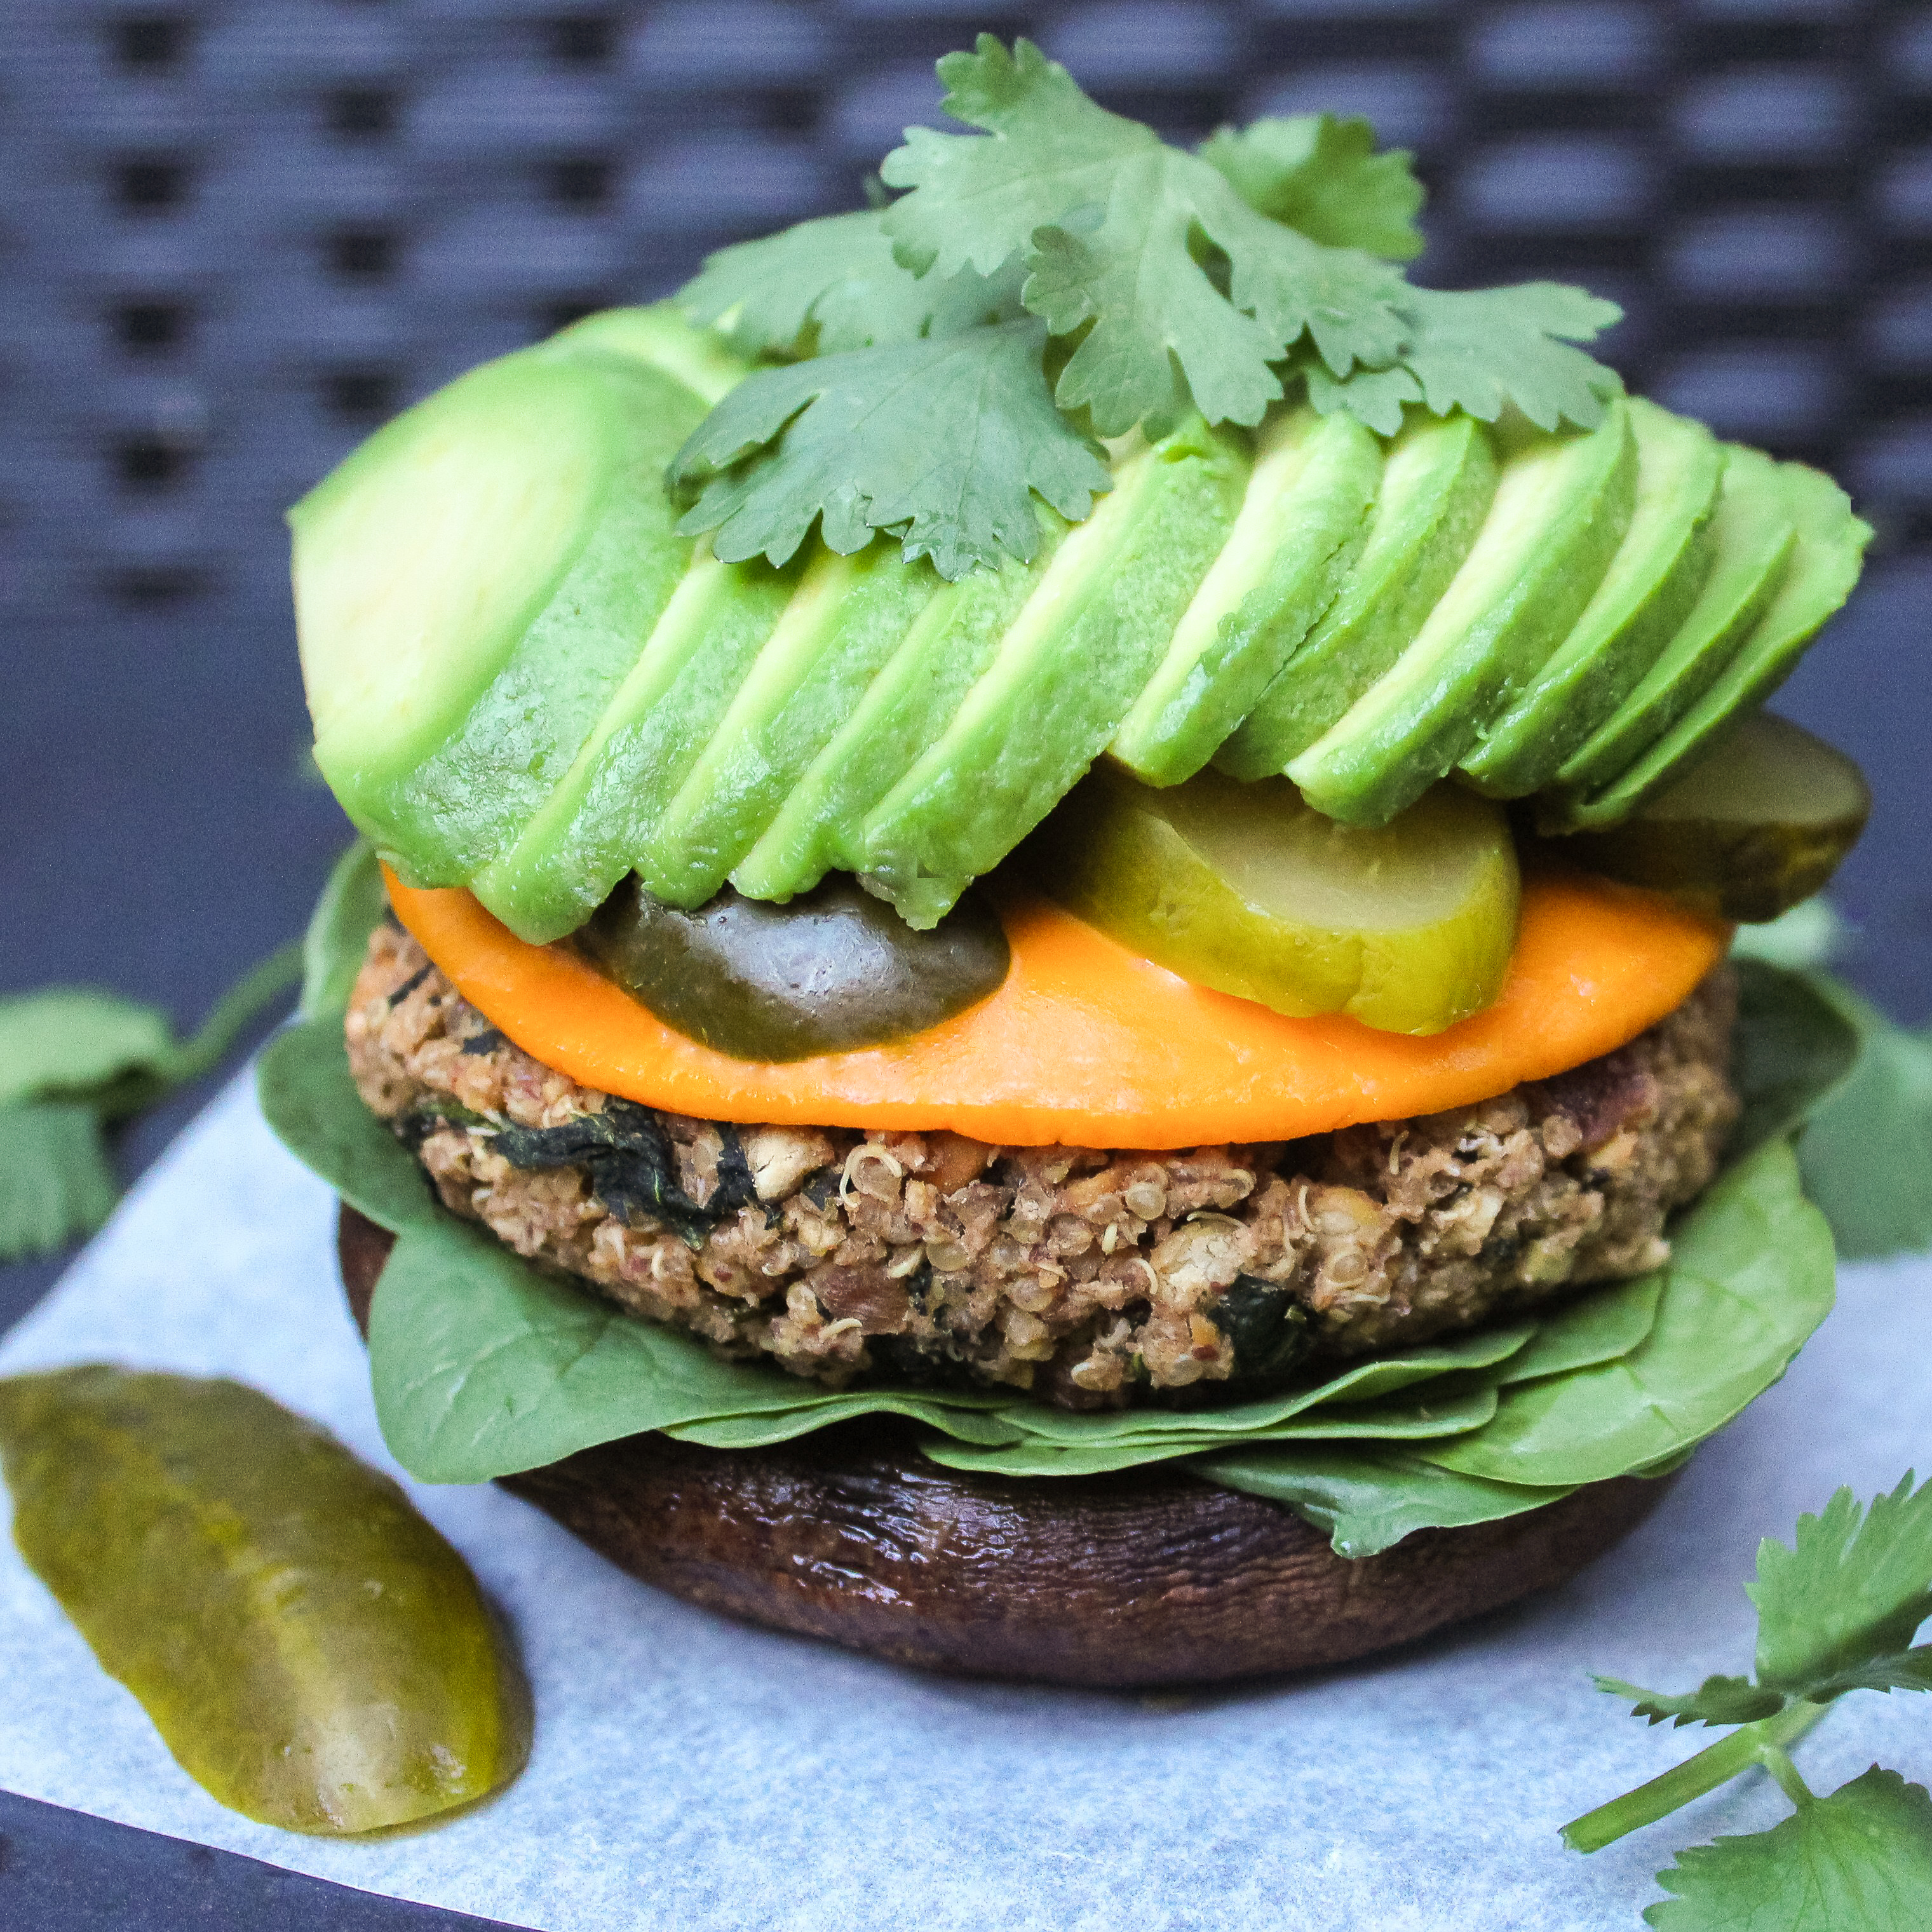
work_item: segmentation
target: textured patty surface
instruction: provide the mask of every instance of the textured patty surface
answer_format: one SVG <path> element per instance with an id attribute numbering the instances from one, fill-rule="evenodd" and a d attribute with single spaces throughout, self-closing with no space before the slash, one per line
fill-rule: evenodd
<path id="1" fill-rule="evenodd" d="M 444 1202 L 529 1258 L 578 1277 L 628 1310 L 689 1330 L 735 1358 L 760 1355 L 824 1384 L 932 1372 L 1022 1388 L 1064 1407 L 1106 1407 L 1280 1363 L 1297 1351 L 1328 1360 L 1410 1345 L 1597 1282 L 1644 1273 L 1668 1258 L 1665 1219 L 1710 1181 L 1738 1104 L 1726 1076 L 1736 994 L 1724 970 L 1630 1046 L 1562 1076 L 1439 1115 L 1357 1126 L 1300 1142 L 1161 1151 L 993 1147 L 958 1136 L 727 1125 L 659 1112 L 582 1087 L 518 1050 L 462 998 L 412 938 L 387 922 L 374 933 L 346 1022 L 350 1064 L 363 1100 L 416 1150 Z"/>

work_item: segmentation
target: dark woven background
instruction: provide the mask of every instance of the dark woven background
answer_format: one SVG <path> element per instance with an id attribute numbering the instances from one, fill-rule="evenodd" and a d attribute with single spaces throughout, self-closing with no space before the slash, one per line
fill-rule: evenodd
<path id="1" fill-rule="evenodd" d="M 88 976 L 163 1001 L 187 1022 L 243 966 L 296 928 L 345 828 L 308 767 L 279 514 L 376 422 L 463 368 L 601 304 L 667 292 L 718 244 L 860 202 L 861 181 L 909 121 L 934 118 L 932 58 L 982 29 L 1031 34 L 1108 104 L 1191 140 L 1224 120 L 1321 108 L 1371 115 L 1387 140 L 1414 147 L 1432 195 L 1420 278 L 1452 286 L 1547 273 L 1586 280 L 1628 310 L 1607 351 L 1636 386 L 1733 435 L 1832 467 L 1881 532 L 1864 588 L 1780 702 L 1865 761 L 1880 809 L 1838 892 L 1862 930 L 1852 974 L 1908 1016 L 1932 1006 L 1932 715 L 1924 636 L 1932 610 L 1932 8 L 1831 0 L 1545 0 L 1490 6 L 1402 0 L 1111 0 L 1024 8 L 924 0 L 739 0 L 611 7 L 593 0 L 0 0 L 0 988 Z M 20 1804 L 0 1808 L 0 1923 L 64 1927 L 418 1925 L 439 1918 Z M 0 1325 L 52 1278 L 47 1267 L 0 1270 Z M 139 1166 L 202 1096 L 184 1096 L 124 1150 Z"/>

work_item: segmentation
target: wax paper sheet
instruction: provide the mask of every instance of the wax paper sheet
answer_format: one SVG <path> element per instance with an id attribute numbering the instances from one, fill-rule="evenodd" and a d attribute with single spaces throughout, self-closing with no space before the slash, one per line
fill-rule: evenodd
<path id="1" fill-rule="evenodd" d="M 1561 1822 L 1688 1756 L 1706 1734 L 1646 1730 L 1588 1685 L 1590 1669 L 1670 1688 L 1748 1665 L 1754 1618 L 1742 1591 L 1761 1534 L 1782 1535 L 1844 1481 L 1866 1496 L 1932 1457 L 1932 1263 L 1910 1261 L 1845 1270 L 1839 1309 L 1782 1384 L 1697 1456 L 1653 1518 L 1621 1551 L 1562 1590 L 1384 1661 L 1202 1696 L 1106 1696 L 940 1680 L 723 1621 L 627 1580 L 524 1504 L 492 1490 L 410 1487 L 515 1622 L 538 1712 L 535 1754 L 520 1782 L 489 1806 L 442 1827 L 373 1844 L 309 1840 L 254 1825 L 218 1807 L 178 1772 L 131 1698 L 107 1676 L 11 1548 L 0 1554 L 0 1786 L 366 1888 L 560 1932 L 992 1928 L 1425 1932 L 1635 1927 L 1676 1848 L 1719 1833 L 1766 1828 L 1789 1808 L 1758 1775 L 1587 1860 L 1559 1844 Z M 98 1359 L 243 1378 L 330 1426 L 365 1457 L 388 1468 L 333 1265 L 332 1198 L 268 1134 L 244 1078 L 230 1088 L 150 1174 L 46 1302 L 0 1346 L 0 1370 Z M 1848 1699 L 1798 1751 L 1815 1789 L 1831 1789 L 1878 1759 L 1923 1781 L 1932 1774 L 1932 1706 L 1905 1696 Z"/>

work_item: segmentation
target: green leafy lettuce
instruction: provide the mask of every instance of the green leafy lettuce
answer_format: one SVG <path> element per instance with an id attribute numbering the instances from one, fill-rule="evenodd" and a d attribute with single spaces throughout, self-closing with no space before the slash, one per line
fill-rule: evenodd
<path id="1" fill-rule="evenodd" d="M 1646 1921 L 1666 1932 L 1708 1932 L 1748 1927 L 1758 1932 L 1910 1932 L 1923 1924 L 1932 1893 L 1932 1799 L 1924 1789 L 1876 1766 L 1826 1797 L 1810 1792 L 1789 1751 L 1837 1698 L 1855 1690 L 1932 1690 L 1932 1646 L 1911 1643 L 1932 1608 L 1932 1484 L 1916 1490 L 1911 1475 L 1862 1509 L 1848 1489 L 1838 1491 L 1821 1514 L 1801 1516 L 1790 1546 L 1767 1538 L 1759 1546 L 1756 1582 L 1748 1588 L 1759 1615 L 1755 1679 L 1712 1676 L 1692 1693 L 1664 1695 L 1603 1676 L 1596 1683 L 1651 1723 L 1736 1726 L 1726 1738 L 1659 1778 L 1564 1826 L 1572 1848 L 1590 1852 L 1660 1819 L 1751 1768 L 1768 1770 L 1796 1807 L 1796 1814 L 1768 1832 L 1726 1838 L 1685 1852 L 1658 1880 L 1675 1898 L 1650 1907 Z"/>
<path id="2" fill-rule="evenodd" d="M 1007 1391 L 920 1387 L 825 1393 L 767 1364 L 722 1362 L 693 1337 L 637 1320 L 533 1268 L 439 1205 L 418 1162 L 361 1103 L 348 1072 L 340 1014 L 381 898 L 373 856 L 356 848 L 332 878 L 308 936 L 303 1018 L 264 1052 L 258 1078 L 265 1114 L 287 1144 L 346 1201 L 399 1238 L 374 1298 L 370 1348 L 379 1416 L 398 1460 L 427 1480 L 484 1480 L 646 1429 L 719 1447 L 769 1444 L 864 1413 L 896 1413 L 925 1426 L 926 1453 L 950 1466 L 1047 1478 L 1175 1462 L 1204 1478 L 1273 1498 L 1323 1526 L 1344 1554 L 1367 1554 L 1424 1526 L 1481 1521 L 1537 1507 L 1604 1475 L 1660 1473 L 1775 1380 L 1831 1305 L 1832 1270 L 1828 1235 L 1802 1196 L 1785 1130 L 1843 1068 L 1790 1014 L 1811 1014 L 1820 1035 L 1835 1037 L 1832 1013 L 1795 998 L 1782 1015 L 1783 1052 L 1748 1045 L 1739 1060 L 1760 1138 L 1675 1228 L 1672 1262 L 1652 1276 L 1586 1292 L 1543 1314 L 1334 1370 L 1318 1382 L 1216 1408 L 1150 1408 L 1102 1414 L 1068 1414 Z"/>
<path id="3" fill-rule="evenodd" d="M 1092 434 L 1157 436 L 1191 406 L 1210 422 L 1254 424 L 1298 381 L 1318 410 L 1347 410 L 1388 434 L 1410 403 L 1494 418 L 1510 407 L 1541 427 L 1594 424 L 1620 383 L 1578 346 L 1618 319 L 1616 305 L 1559 284 L 1452 293 L 1412 288 L 1394 262 L 1420 249 L 1412 218 L 1423 196 L 1402 152 L 1376 154 L 1367 123 L 1310 116 L 1219 132 L 1196 154 L 1167 146 L 1148 127 L 1102 109 L 1032 44 L 981 35 L 976 49 L 940 61 L 946 110 L 976 134 L 911 129 L 880 168 L 898 200 L 719 251 L 679 298 L 686 311 L 753 353 L 815 360 L 754 373 L 721 403 L 672 464 L 674 482 L 703 491 L 680 527 L 713 538 L 721 558 L 788 558 L 817 521 L 828 545 L 848 553 L 886 530 L 950 578 L 1034 548 L 1034 520 L 1017 512 L 1031 491 L 1060 509 L 1091 499 Z"/>
<path id="4" fill-rule="evenodd" d="M 194 1037 L 179 1040 L 159 1010 L 92 988 L 53 988 L 0 999 L 0 1262 L 52 1252 L 100 1227 L 119 1197 L 120 1188 L 104 1134 L 108 1125 L 148 1109 L 178 1086 L 214 1070 L 254 1016 L 296 979 L 299 950 L 292 945 L 256 966 L 220 1000 Z"/>

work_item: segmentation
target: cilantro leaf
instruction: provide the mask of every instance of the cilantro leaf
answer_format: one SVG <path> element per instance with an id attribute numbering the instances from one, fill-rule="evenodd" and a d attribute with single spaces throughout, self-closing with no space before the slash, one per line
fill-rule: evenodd
<path id="1" fill-rule="evenodd" d="M 1932 1481 L 1913 1491 L 1909 1472 L 1891 1494 L 1880 1496 L 1863 1511 L 1848 1488 L 1839 1489 L 1821 1514 L 1800 1516 L 1792 1547 L 1767 1538 L 1759 1546 L 1756 1582 L 1746 1587 L 1760 1613 L 1756 1670 L 1760 1683 L 1773 1688 L 1802 1691 L 1819 1682 L 1905 1648 L 1932 1610 Z"/>
<path id="2" fill-rule="evenodd" d="M 1017 265 L 1002 278 L 988 279 L 967 268 L 949 278 L 916 276 L 898 263 L 876 209 L 804 221 L 772 236 L 728 247 L 709 256 L 701 273 L 679 292 L 678 303 L 694 320 L 717 328 L 746 353 L 796 356 L 905 342 L 1018 316 Z"/>
<path id="3" fill-rule="evenodd" d="M 1282 390 L 1271 364 L 1306 333 L 1335 374 L 1394 359 L 1405 337 L 1393 304 L 1405 288 L 1400 275 L 1358 250 L 1329 248 L 1255 212 L 1207 160 L 1164 146 L 1150 129 L 1099 107 L 1060 68 L 1023 40 L 1010 54 L 992 35 L 981 35 L 976 54 L 951 54 L 939 64 L 949 113 L 987 134 L 958 136 L 914 128 L 884 165 L 886 181 L 912 190 L 882 218 L 908 266 L 950 274 L 968 265 L 987 274 L 1022 254 L 1030 270 L 1022 300 L 1059 336 L 1093 325 L 1059 380 L 1055 397 L 1063 408 L 1087 407 L 1100 434 L 1112 436 L 1172 414 L 1181 400 L 1174 364 L 1207 419 L 1255 424 Z M 1197 232 L 1226 258 L 1227 289 L 1193 248 Z"/>
<path id="4" fill-rule="evenodd" d="M 222 999 L 194 1039 L 179 1042 L 158 1010 L 107 992 L 82 988 L 51 988 L 0 1000 L 0 1262 L 52 1252 L 102 1224 L 120 1192 L 101 1133 L 104 1123 L 138 1112 L 219 1063 L 248 1018 L 300 974 L 300 946 L 289 945 L 256 967 Z"/>
<path id="5" fill-rule="evenodd" d="M 109 1162 L 97 1114 L 87 1105 L 68 1101 L 0 1106 L 0 1263 L 52 1252 L 100 1227 L 119 1197 L 119 1185 Z"/>
<path id="6" fill-rule="evenodd" d="M 1082 520 L 1112 480 L 1099 452 L 1055 408 L 1041 367 L 1046 332 L 1038 322 L 1022 321 L 892 346 L 855 350 L 756 374 L 735 388 L 699 426 L 672 464 L 674 481 L 706 483 L 701 496 L 679 526 L 686 535 L 713 531 L 716 554 L 728 562 L 764 554 L 775 565 L 789 559 L 818 520 L 826 544 L 843 554 L 862 548 L 878 529 L 903 530 L 906 557 L 930 555 L 941 576 L 952 580 L 979 566 L 996 566 L 1000 549 L 1030 559 L 1040 536 L 1032 492 L 1069 520 Z"/>
<path id="7" fill-rule="evenodd" d="M 1222 127 L 1202 146 L 1199 152 L 1256 211 L 1331 247 L 1358 248 L 1390 260 L 1407 260 L 1420 253 L 1425 242 L 1413 219 L 1425 201 L 1425 191 L 1412 172 L 1411 153 L 1401 148 L 1376 154 L 1373 128 L 1367 120 L 1322 114 L 1259 119 L 1243 130 Z"/>
<path id="8" fill-rule="evenodd" d="M 1854 1689 L 1870 1689 L 1883 1693 L 1897 1690 L 1932 1691 L 1932 1645 L 1925 1645 L 1895 1654 L 1876 1657 L 1810 1686 L 1804 1694 L 1811 1701 L 1824 1702 Z"/>
<path id="9" fill-rule="evenodd" d="M 154 1009 L 103 991 L 81 987 L 51 988 L 0 999 L 0 1103 L 56 1095 L 86 1096 L 133 1070 L 152 1064 L 171 1049 L 172 1036 L 165 1017 Z"/>
<path id="10" fill-rule="evenodd" d="M 1185 384 L 1207 419 L 1253 424 L 1282 390 L 1275 365 L 1306 337 L 1315 352 L 1300 364 L 1318 409 L 1348 408 L 1386 434 L 1399 426 L 1402 403 L 1420 400 L 1439 414 L 1460 407 L 1490 420 L 1512 405 L 1541 427 L 1595 424 L 1618 380 L 1574 346 L 1618 318 L 1615 305 L 1558 284 L 1459 293 L 1418 290 L 1366 250 L 1311 238 L 1256 203 L 1340 206 L 1365 160 L 1361 124 L 1269 123 L 1248 137 L 1226 134 L 1199 156 L 1164 147 L 1150 129 L 1098 106 L 1062 69 L 1022 39 L 1011 50 L 982 34 L 975 52 L 941 60 L 947 112 L 983 134 L 953 136 L 915 128 L 883 166 L 884 179 L 910 191 L 880 218 L 903 264 L 920 272 L 993 274 L 1017 256 L 1030 270 L 1021 299 L 1059 336 L 1087 330 L 1054 391 L 1063 408 L 1085 407 L 1106 436 L 1172 416 Z M 1341 232 L 1333 211 L 1312 217 L 1330 236 Z"/>
<path id="11" fill-rule="evenodd" d="M 1545 430 L 1566 419 L 1586 428 L 1600 421 L 1605 403 L 1622 392 L 1622 382 L 1615 373 L 1571 345 L 1592 338 L 1622 317 L 1617 304 L 1568 285 L 1537 281 L 1496 289 L 1454 292 L 1410 288 L 1403 297 L 1403 311 L 1413 328 L 1402 360 L 1418 379 L 1426 406 L 1440 416 L 1456 408 L 1492 421 L 1509 404 Z"/>
<path id="12" fill-rule="evenodd" d="M 1658 1881 L 1676 1897 L 1649 1907 L 1644 1919 L 1659 1932 L 1918 1932 L 1932 1896 L 1932 1798 L 1924 1788 L 1876 1766 L 1826 1797 L 1812 1799 L 1769 1832 L 1728 1838 L 1684 1852 Z"/>
<path id="13" fill-rule="evenodd" d="M 1405 287 L 1397 307 L 1406 329 L 1400 367 L 1328 375 L 1318 368 L 1309 370 L 1310 400 L 1324 413 L 1344 406 L 1385 435 L 1400 425 L 1400 404 L 1420 400 L 1437 415 L 1458 408 L 1488 421 L 1511 406 L 1542 429 L 1552 430 L 1566 420 L 1587 428 L 1600 421 L 1606 402 L 1622 392 L 1621 379 L 1573 344 L 1592 338 L 1621 317 L 1618 305 L 1568 285 L 1540 281 L 1496 289 L 1457 292 Z"/>
<path id="14" fill-rule="evenodd" d="M 1722 1676 L 1708 1676 L 1695 1692 L 1676 1696 L 1651 1692 L 1617 1679 L 1598 1676 L 1592 1678 L 1598 1690 L 1631 1702 L 1633 1714 L 1654 1724 L 1671 1720 L 1678 1728 L 1690 1724 L 1732 1725 L 1750 1723 L 1776 1714 L 1784 1708 L 1786 1699 L 1780 1691 L 1761 1690 L 1746 1678 Z"/>

